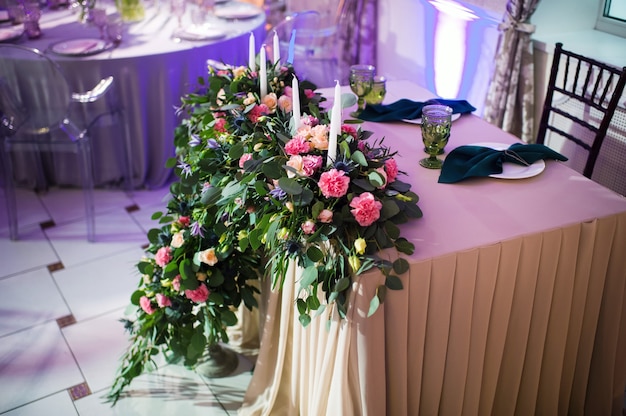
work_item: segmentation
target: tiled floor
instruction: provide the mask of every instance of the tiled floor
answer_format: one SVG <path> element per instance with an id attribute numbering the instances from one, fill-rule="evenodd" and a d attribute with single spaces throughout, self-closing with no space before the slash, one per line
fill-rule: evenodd
<path id="1" fill-rule="evenodd" d="M 133 381 L 126 396 L 113 408 L 102 399 L 111 384 L 121 355 L 128 344 L 127 337 L 120 322 L 138 281 L 134 266 L 143 254 L 142 246 L 147 243 L 146 232 L 155 225 L 150 218 L 153 212 L 164 209 L 167 188 L 156 190 L 136 190 L 130 197 L 119 190 L 96 190 L 96 243 L 87 243 L 81 190 L 53 189 L 42 195 L 18 189 L 18 202 L 20 241 L 9 241 L 4 195 L 0 189 L 0 338 L 0 414 L 10 416 L 22 415 L 85 416 L 114 415 L 235 415 L 251 378 L 254 356 L 240 355 L 239 366 L 233 375 L 222 379 L 207 379 L 181 366 L 161 366 L 156 373 L 144 374 Z M 54 227 L 41 229 L 40 224 L 54 221 Z"/>

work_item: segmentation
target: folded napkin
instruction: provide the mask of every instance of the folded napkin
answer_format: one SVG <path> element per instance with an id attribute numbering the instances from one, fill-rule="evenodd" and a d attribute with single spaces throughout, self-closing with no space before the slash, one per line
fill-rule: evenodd
<path id="1" fill-rule="evenodd" d="M 454 183 L 472 177 L 482 177 L 502 173 L 502 162 L 512 162 L 521 165 L 529 165 L 541 159 L 550 159 L 566 161 L 566 157 L 542 144 L 525 144 L 517 143 L 504 150 L 496 150 L 488 147 L 468 145 L 455 148 L 446 157 L 443 164 L 438 183 Z"/>
<path id="2" fill-rule="evenodd" d="M 367 105 L 358 117 L 363 120 L 379 122 L 388 121 L 396 121 L 406 119 L 416 119 L 421 117 L 422 113 L 422 109 L 425 105 L 436 104 L 447 105 L 453 109 L 453 114 L 457 113 L 461 114 L 473 112 L 477 109 L 465 100 L 432 99 L 425 102 L 419 102 L 406 99 L 402 99 L 388 105 Z"/>

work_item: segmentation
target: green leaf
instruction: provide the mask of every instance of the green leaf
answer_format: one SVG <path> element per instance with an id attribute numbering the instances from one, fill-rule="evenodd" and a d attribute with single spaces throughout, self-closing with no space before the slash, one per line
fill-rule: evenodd
<path id="1" fill-rule="evenodd" d="M 165 164 L 165 167 L 169 169 L 170 169 L 174 168 L 177 164 L 178 162 L 176 158 L 168 158 Z"/>
<path id="2" fill-rule="evenodd" d="M 398 274 L 402 274 L 408 271 L 409 269 L 409 264 L 407 260 L 403 258 L 397 258 L 393 263 L 393 268 L 394 272 Z"/>
<path id="3" fill-rule="evenodd" d="M 201 198 L 201 203 L 205 205 L 214 205 L 218 202 L 221 197 L 221 189 L 218 187 L 210 187 L 205 190 L 204 191 Z"/>
<path id="4" fill-rule="evenodd" d="M 380 216 L 381 220 L 385 220 L 391 218 L 400 212 L 400 210 L 398 206 L 395 201 L 391 200 L 385 200 L 384 199 L 382 208 L 380 212 Z"/>
<path id="5" fill-rule="evenodd" d="M 392 222 L 387 220 L 384 224 L 385 231 L 390 238 L 394 240 L 400 237 L 400 231 L 399 227 Z"/>
<path id="6" fill-rule="evenodd" d="M 308 258 L 313 262 L 317 262 L 323 259 L 323 253 L 319 248 L 314 246 L 310 246 L 307 250 L 306 253 Z"/>
<path id="7" fill-rule="evenodd" d="M 179 274 L 179 270 L 178 266 L 176 262 L 171 262 L 166 265 L 163 272 L 165 278 L 173 278 L 177 275 Z M 184 279 L 186 277 L 182 276 L 180 276 Z"/>
<path id="8" fill-rule="evenodd" d="M 359 150 L 357 150 L 352 154 L 351 159 L 353 161 L 361 166 L 368 166 L 367 160 L 366 159 L 363 153 Z"/>
<path id="9" fill-rule="evenodd" d="M 304 269 L 302 275 L 300 282 L 300 287 L 302 288 L 306 288 L 312 284 L 313 283 L 317 281 L 318 277 L 318 271 L 317 267 L 313 266 L 309 266 Z"/>
<path id="10" fill-rule="evenodd" d="M 402 253 L 410 255 L 414 253 L 415 248 L 414 244 L 410 242 L 404 238 L 398 238 L 395 242 L 395 246 L 398 251 Z"/>
<path id="11" fill-rule="evenodd" d="M 131 299 L 131 303 L 138 306 L 139 304 L 139 299 L 146 294 L 145 293 L 145 292 L 141 290 L 135 290 L 137 291 L 133 292 L 130 299 Z"/>
<path id="12" fill-rule="evenodd" d="M 244 146 L 242 142 L 236 142 L 230 149 L 228 155 L 232 160 L 237 160 L 241 158 L 243 156 L 244 152 Z"/>
<path id="13" fill-rule="evenodd" d="M 192 279 L 196 276 L 192 268 L 192 264 L 190 259 L 185 259 L 180 263 L 179 268 L 179 272 L 180 274 L 182 279 Z"/>
<path id="14" fill-rule="evenodd" d="M 302 193 L 303 187 L 299 184 L 294 179 L 285 177 L 281 177 L 278 182 L 281 189 L 285 192 L 290 195 L 298 195 Z"/>
<path id="15" fill-rule="evenodd" d="M 208 282 L 209 286 L 213 287 L 217 287 L 221 286 L 224 282 L 224 277 L 222 273 L 219 269 L 215 268 L 213 268 L 210 273 L 208 277 Z"/>
<path id="16" fill-rule="evenodd" d="M 160 212 L 156 212 L 152 214 L 151 219 L 154 220 L 158 220 L 163 214 L 163 213 L 159 211 Z"/>
<path id="17" fill-rule="evenodd" d="M 230 309 L 226 309 L 222 311 L 221 312 L 221 319 L 223 323 L 227 326 L 232 326 L 236 324 L 238 320 L 236 314 L 232 311 Z"/>
<path id="18" fill-rule="evenodd" d="M 147 236 L 148 239 L 150 243 L 155 245 L 159 244 L 159 237 L 161 233 L 160 229 L 153 228 L 148 231 Z"/>
<path id="19" fill-rule="evenodd" d="M 317 296 L 313 295 L 312 295 L 307 298 L 306 302 L 309 310 L 313 311 L 318 309 L 320 306 L 320 302 Z"/>
<path id="20" fill-rule="evenodd" d="M 279 179 L 282 175 L 284 171 L 281 166 L 281 164 L 275 161 L 270 161 L 272 162 L 267 162 L 263 164 L 262 169 L 262 173 L 270 179 Z"/>
<path id="21" fill-rule="evenodd" d="M 377 171 L 370 171 L 368 174 L 368 179 L 370 183 L 373 187 L 378 188 L 382 187 L 385 183 L 385 179 L 383 175 Z"/>
<path id="22" fill-rule="evenodd" d="M 302 314 L 299 316 L 299 320 L 304 329 L 305 328 L 309 325 L 311 321 L 311 317 L 307 314 Z"/>
<path id="23" fill-rule="evenodd" d="M 377 310 L 378 309 L 380 305 L 380 301 L 377 296 L 375 296 L 371 299 L 369 309 L 367 316 L 368 317 L 372 316 Z"/>
<path id="24" fill-rule="evenodd" d="M 138 270 L 142 274 L 152 275 L 154 271 L 154 268 L 151 262 L 139 262 L 137 266 Z"/>
<path id="25" fill-rule="evenodd" d="M 394 275 L 390 275 L 389 277 L 388 275 L 385 281 L 385 286 L 390 289 L 393 290 L 401 290 L 403 287 L 402 283 L 399 277 Z"/>
<path id="26" fill-rule="evenodd" d="M 299 314 L 302 315 L 306 313 L 307 309 L 307 304 L 305 300 L 300 298 L 298 298 L 296 302 L 296 304 Z"/>
<path id="27" fill-rule="evenodd" d="M 348 277 L 344 277 L 340 279 L 336 283 L 334 291 L 338 292 L 342 292 L 347 289 L 348 289 L 350 284 L 350 280 Z"/>

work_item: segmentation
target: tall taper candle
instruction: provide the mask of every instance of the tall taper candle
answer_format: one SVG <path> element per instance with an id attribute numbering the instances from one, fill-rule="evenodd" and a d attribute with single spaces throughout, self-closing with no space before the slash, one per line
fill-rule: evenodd
<path id="1" fill-rule="evenodd" d="M 260 96 L 262 100 L 267 94 L 267 79 L 266 56 L 266 44 L 262 44 L 260 51 L 260 59 L 259 57 L 260 65 L 260 72 L 259 76 L 260 88 Z"/>
<path id="2" fill-rule="evenodd" d="M 337 137 L 340 133 L 341 125 L 341 91 L 339 82 L 337 79 L 334 94 L 334 99 L 331 114 L 331 122 L 328 143 L 328 150 L 327 165 L 333 164 L 336 158 L 337 152 Z"/>
<path id="3" fill-rule="evenodd" d="M 255 71 L 256 68 L 255 63 L 255 38 L 253 33 L 251 31 L 249 39 L 249 67 L 250 71 Z"/>
<path id="4" fill-rule="evenodd" d="M 299 128 L 301 115 L 300 110 L 299 83 L 297 77 L 294 75 L 292 82 L 292 105 L 293 125 L 296 130 Z"/>
<path id="5" fill-rule="evenodd" d="M 279 66 L 280 58 L 280 51 L 279 38 L 277 33 L 274 29 L 273 46 L 273 62 L 277 67 Z"/>

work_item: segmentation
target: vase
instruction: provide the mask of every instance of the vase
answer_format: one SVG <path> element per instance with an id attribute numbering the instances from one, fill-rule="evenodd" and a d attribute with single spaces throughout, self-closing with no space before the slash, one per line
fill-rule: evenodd
<path id="1" fill-rule="evenodd" d="M 224 347 L 218 343 L 207 346 L 207 352 L 199 364 L 195 367 L 195 371 L 199 374 L 208 378 L 218 378 L 225 377 L 233 373 L 238 366 L 238 362 L 239 362 L 237 354 L 232 350 Z"/>
<path id="2" fill-rule="evenodd" d="M 143 20 L 145 16 L 145 10 L 144 5 L 142 0 L 116 0 L 116 7 L 121 17 L 124 22 L 135 22 Z"/>

